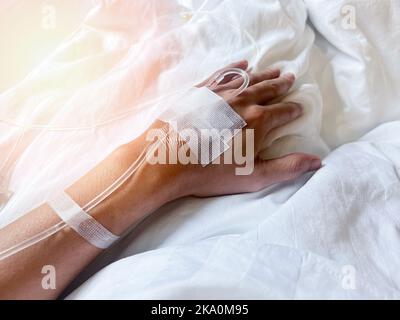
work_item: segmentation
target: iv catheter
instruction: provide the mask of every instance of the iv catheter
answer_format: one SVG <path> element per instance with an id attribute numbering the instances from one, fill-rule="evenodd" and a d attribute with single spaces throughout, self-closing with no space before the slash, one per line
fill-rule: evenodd
<path id="1" fill-rule="evenodd" d="M 168 138 L 169 125 L 167 124 L 161 129 L 164 134 L 162 138 L 153 144 L 150 143 L 142 152 L 139 156 L 125 172 L 107 188 L 93 199 L 83 206 L 82 210 L 89 213 L 101 203 L 109 197 L 123 185 L 143 164 L 146 160 L 147 155 L 151 155 L 162 143 L 165 143 Z M 64 228 L 68 226 L 66 222 L 62 221 L 55 225 L 20 243 L 0 252 L 0 261 L 5 259 L 29 247 L 42 241 L 64 229 Z M 229 68 L 216 75 L 206 86 L 210 90 L 214 87 L 220 84 L 228 77 L 233 78 L 236 76 L 243 78 L 243 82 L 239 88 L 235 91 L 234 96 L 240 95 L 249 85 L 250 80 L 247 72 L 241 69 L 235 68 Z"/>

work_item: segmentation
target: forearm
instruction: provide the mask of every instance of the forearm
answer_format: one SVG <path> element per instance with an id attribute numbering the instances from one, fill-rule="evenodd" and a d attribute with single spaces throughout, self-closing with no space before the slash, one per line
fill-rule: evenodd
<path id="1" fill-rule="evenodd" d="M 224 163 L 225 153 L 220 157 L 221 163 L 204 167 L 197 164 L 151 165 L 147 162 L 121 187 L 90 213 L 97 220 L 113 233 L 119 235 L 153 211 L 169 201 L 188 195 L 204 197 L 257 191 L 276 183 L 292 180 L 307 172 L 317 170 L 321 167 L 321 160 L 316 156 L 299 153 L 290 154 L 280 158 L 263 161 L 258 154 L 267 135 L 300 117 L 304 109 L 299 104 L 289 102 L 269 104 L 279 97 L 287 94 L 294 82 L 294 76 L 290 74 L 280 76 L 279 70 L 269 70 L 252 75 L 250 80 L 251 86 L 243 94 L 229 100 L 229 105 L 248 123 L 242 134 L 250 130 L 254 139 L 249 141 L 252 150 L 249 161 L 253 166 L 253 170 L 246 175 L 236 174 L 236 170 L 240 165 L 236 161 Z M 101 252 L 84 240 L 70 228 L 65 228 L 63 231 L 7 259 L 0 262 L 0 298 L 56 298 L 83 268 Z M 127 170 L 138 157 L 146 144 L 143 136 L 118 150 L 66 191 L 70 197 L 82 207 L 103 191 Z M 61 221 L 47 206 L 42 206 L 6 228 L 0 231 L 0 250 L 7 248 Z M 45 265 L 55 266 L 57 273 L 57 289 L 53 291 L 43 290 L 41 284 L 41 268 Z M 231 89 L 228 84 L 219 87 L 218 94 L 224 97 L 224 92 L 229 96 Z M 247 140 L 244 146 L 234 144 L 232 153 L 247 151 Z M 229 66 L 247 69 L 247 63 L 240 62 Z M 154 128 L 158 128 L 164 124 L 155 122 Z M 172 136 L 165 141 L 174 141 Z"/>
<path id="2" fill-rule="evenodd" d="M 66 227 L 56 234 L 0 262 L 0 298 L 56 298 L 84 267 L 90 263 L 102 251 L 90 244 L 70 228 Z M 174 198 L 172 190 L 168 187 L 160 168 L 150 168 L 148 164 L 144 164 L 125 184 L 90 213 L 98 221 L 114 234 L 120 235 L 134 224 L 165 203 Z M 118 178 L 137 158 L 139 147 L 132 144 L 121 147 L 66 191 L 74 201 L 83 206 L 91 200 Z M 52 226 L 61 221 L 48 205 L 43 205 L 0 231 L 0 251 Z M 42 269 L 46 265 L 54 266 L 56 271 L 56 290 L 43 290 L 41 282 L 43 278 Z"/>

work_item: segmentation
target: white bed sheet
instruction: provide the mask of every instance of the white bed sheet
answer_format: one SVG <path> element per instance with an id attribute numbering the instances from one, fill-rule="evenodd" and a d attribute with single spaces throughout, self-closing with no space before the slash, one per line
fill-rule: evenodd
<path id="1" fill-rule="evenodd" d="M 83 274 L 81 279 L 113 260 L 119 260 L 96 274 L 68 297 L 72 299 L 219 299 L 273 299 L 277 298 L 294 299 L 398 299 L 400 279 L 398 268 L 400 264 L 399 206 L 400 122 L 393 122 L 379 127 L 358 142 L 345 145 L 337 149 L 326 158 L 324 168 L 311 177 L 304 177 L 295 183 L 268 189 L 256 194 L 235 196 L 204 200 L 188 199 L 171 204 L 162 209 L 122 242 L 99 259 Z"/>
<path id="2" fill-rule="evenodd" d="M 141 12 L 146 12 L 148 17 L 179 15 L 187 9 L 170 2 L 138 1 L 112 1 L 110 5 L 93 12 L 86 23 L 96 32 L 85 35 L 95 43 L 109 44 L 97 47 L 97 55 L 74 65 L 68 69 L 90 67 L 90 63 L 105 62 L 97 72 L 105 77 L 104 84 L 113 82 L 116 91 L 127 101 L 142 91 L 140 86 L 130 87 L 123 85 L 123 81 L 135 79 L 130 73 L 148 74 L 150 80 L 156 80 L 155 92 L 200 79 L 234 58 L 248 58 L 255 71 L 273 65 L 295 73 L 300 81 L 291 97 L 306 104 L 306 115 L 302 120 L 284 128 L 265 145 L 271 145 L 266 157 L 299 150 L 314 152 L 324 156 L 332 149 L 341 146 L 326 157 L 324 168 L 311 177 L 306 176 L 293 183 L 271 187 L 259 193 L 207 199 L 184 199 L 167 205 L 144 222 L 119 244 L 97 259 L 71 287 L 75 291 L 67 297 L 73 299 L 98 298 L 166 298 L 399 298 L 399 220 L 398 216 L 399 200 L 400 123 L 396 122 L 385 124 L 374 131 L 370 131 L 384 122 L 399 120 L 399 98 L 400 72 L 398 62 L 400 35 L 400 7 L 398 1 L 329 1 L 253 0 L 244 2 L 234 1 L 209 1 L 204 9 L 212 13 L 201 17 L 189 26 L 178 19 L 163 19 L 150 30 L 152 35 L 172 27 L 176 32 L 172 38 L 153 44 L 139 31 L 155 19 L 141 19 Z M 128 131 L 135 119 L 97 131 L 94 150 L 88 151 L 88 160 L 67 176 L 59 175 L 56 180 L 53 173 L 61 171 L 66 159 L 53 159 L 51 170 L 41 171 L 43 160 L 36 150 L 46 150 L 46 144 L 39 139 L 26 151 L 13 172 L 10 185 L 22 194 L 7 203 L 0 224 L 6 224 L 18 215 L 44 200 L 48 191 L 68 184 L 115 146 L 136 134 Z M 358 13 L 357 29 L 343 30 L 341 10 L 345 4 L 353 5 Z M 152 63 L 159 63 L 154 50 L 169 49 L 178 44 L 182 47 L 178 55 L 174 51 L 161 62 L 161 74 L 153 74 L 146 67 Z M 74 98 L 82 104 L 98 98 L 83 91 Z M 200 46 L 191 45 L 192 35 L 201 29 Z M 235 22 L 230 35 L 221 19 Z M 187 6 L 198 8 L 201 1 L 179 1 Z M 12 92 L 0 97 L 0 106 L 13 96 Z M 315 41 L 315 31 L 306 23 L 308 16 L 319 33 Z M 68 155 L 72 158 L 83 151 L 78 148 Z M 77 134 L 68 145 L 83 140 Z M 0 148 L 6 145 L 8 136 L 0 140 Z M 13 101 L 14 105 L 22 108 L 25 102 Z M 249 34 L 255 40 L 256 48 L 245 34 Z M 96 83 L 97 78 L 81 80 Z M 124 132 L 116 137 L 113 132 Z M 43 181 L 52 181 L 44 185 L 39 184 Z"/>
<path id="3" fill-rule="evenodd" d="M 256 194 L 232 196 L 215 199 L 186 199 L 166 206 L 145 222 L 120 244 L 102 257 L 88 269 L 82 278 L 113 260 L 122 259 L 99 272 L 72 294 L 68 298 L 157 298 L 162 299 L 213 298 L 399 298 L 400 275 L 398 269 L 400 265 L 399 250 L 400 243 L 398 210 L 400 206 L 399 166 L 400 162 L 400 122 L 383 125 L 356 143 L 350 143 L 385 121 L 398 119 L 400 78 L 398 59 L 400 47 L 399 3 L 387 1 L 352 2 L 344 1 L 312 1 L 306 1 L 309 17 L 319 33 L 311 52 L 309 75 L 318 85 L 323 100 L 322 136 L 330 147 L 343 146 L 335 150 L 324 160 L 325 166 L 311 178 L 307 176 L 294 183 L 273 187 Z M 357 16 L 357 30 L 345 30 L 341 25 L 341 9 L 348 4 L 355 5 Z M 282 6 L 293 10 L 293 3 L 281 1 Z"/>

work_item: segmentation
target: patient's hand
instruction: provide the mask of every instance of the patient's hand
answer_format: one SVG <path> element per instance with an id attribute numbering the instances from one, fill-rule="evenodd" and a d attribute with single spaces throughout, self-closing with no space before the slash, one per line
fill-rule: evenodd
<path id="1" fill-rule="evenodd" d="M 228 101 L 231 106 L 249 124 L 243 131 L 254 129 L 254 169 L 251 175 L 237 175 L 238 163 L 202 166 L 194 164 L 185 165 L 181 164 L 153 165 L 146 161 L 125 184 L 89 213 L 112 233 L 120 235 L 167 202 L 187 195 L 202 196 L 211 196 L 256 191 L 275 183 L 296 178 L 306 172 L 320 169 L 321 160 L 316 156 L 301 154 L 291 154 L 279 159 L 263 161 L 257 157 L 263 139 L 271 131 L 301 116 L 302 110 L 299 105 L 292 103 L 270 103 L 276 98 L 288 92 L 295 79 L 292 75 L 280 76 L 279 71 L 271 70 L 256 74 L 251 74 L 251 86 L 240 95 Z M 56 298 L 64 289 L 101 251 L 87 242 L 71 228 L 66 228 L 60 232 L 0 262 L 0 298 L 14 299 L 19 298 Z M 117 149 L 66 191 L 81 208 L 123 175 L 137 158 L 147 144 L 143 136 Z M 48 205 L 43 204 L 9 225 L 0 230 L 0 252 L 32 236 L 33 233 L 48 229 L 61 221 Z M 57 286 L 55 290 L 45 290 L 42 286 L 42 265 L 53 265 L 57 270 Z M 227 99 L 236 84 L 229 83 L 216 88 L 216 93 Z M 247 63 L 242 62 L 229 66 L 247 69 Z M 222 161 L 227 155 L 226 153 L 221 156 Z"/>
<path id="2" fill-rule="evenodd" d="M 243 79 L 238 79 L 219 86 L 214 90 L 217 94 L 226 99 L 229 104 L 248 124 L 244 131 L 254 128 L 254 157 L 254 171 L 249 175 L 237 175 L 236 170 L 241 165 L 235 164 L 211 164 L 205 167 L 198 165 L 161 165 L 156 168 L 166 176 L 165 182 L 174 193 L 171 197 L 173 198 L 191 195 L 198 196 L 214 196 L 257 191 L 276 183 L 295 179 L 307 172 L 318 170 L 321 166 L 321 160 L 317 156 L 298 153 L 288 155 L 281 158 L 265 161 L 258 158 L 262 143 L 267 135 L 274 130 L 302 116 L 302 106 L 295 103 L 272 103 L 276 98 L 287 93 L 295 81 L 294 75 L 290 74 L 280 75 L 280 71 L 271 69 L 263 72 L 250 74 L 250 85 L 243 93 L 236 97 L 229 99 L 235 89 Z M 233 67 L 247 69 L 247 62 L 243 61 L 229 66 L 227 68 Z M 209 82 L 209 78 L 198 86 L 204 86 Z M 224 163 L 222 154 L 220 163 Z M 244 146 L 243 155 L 247 151 Z"/>

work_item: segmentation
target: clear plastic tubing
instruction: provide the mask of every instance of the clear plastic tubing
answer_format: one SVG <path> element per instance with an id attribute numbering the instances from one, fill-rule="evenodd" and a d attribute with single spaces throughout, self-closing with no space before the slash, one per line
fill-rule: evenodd
<path id="1" fill-rule="evenodd" d="M 123 185 L 138 169 L 143 164 L 146 159 L 147 154 L 150 154 L 158 148 L 160 144 L 165 142 L 166 134 L 163 140 L 160 140 L 157 144 L 149 145 L 145 148 L 138 158 L 120 177 L 101 193 L 84 206 L 82 210 L 88 213 L 95 208 Z M 64 229 L 68 225 L 62 221 L 51 227 L 26 240 L 1 252 L 0 253 L 0 261 L 5 259 L 21 251 L 42 241 Z M 242 78 L 243 82 L 240 87 L 236 90 L 234 96 L 238 96 L 249 86 L 250 80 L 247 72 L 238 68 L 229 68 L 218 74 L 214 77 L 206 87 L 210 88 L 215 85 L 221 84 L 224 79 L 229 76 L 234 78 L 238 76 Z M 168 127 L 167 126 L 162 129 L 167 133 Z"/>

